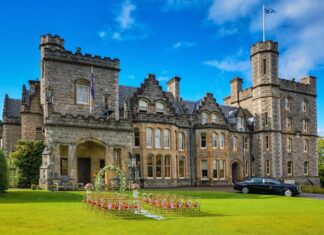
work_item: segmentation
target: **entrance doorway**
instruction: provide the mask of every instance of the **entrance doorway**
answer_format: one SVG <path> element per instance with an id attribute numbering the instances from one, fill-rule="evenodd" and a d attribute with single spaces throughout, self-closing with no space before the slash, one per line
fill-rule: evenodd
<path id="1" fill-rule="evenodd" d="M 91 182 L 91 159 L 89 158 L 78 158 L 78 181 L 79 183 L 83 183 L 84 185 Z"/>
<path id="2" fill-rule="evenodd" d="M 241 168 L 239 163 L 238 162 L 234 162 L 232 165 L 232 182 L 234 183 L 241 180 Z"/>

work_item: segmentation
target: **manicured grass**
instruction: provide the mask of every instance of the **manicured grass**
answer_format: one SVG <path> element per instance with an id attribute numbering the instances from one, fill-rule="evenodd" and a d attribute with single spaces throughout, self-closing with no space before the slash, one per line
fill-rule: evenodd
<path id="1" fill-rule="evenodd" d="M 103 216 L 99 213 L 96 214 L 87 210 L 84 204 L 80 202 L 82 198 L 82 192 L 57 192 L 22 190 L 12 190 L 0 196 L 0 234 L 9 234 L 29 235 L 42 234 L 47 235 L 72 234 L 85 235 L 116 234 L 190 234 L 194 235 L 217 234 L 316 234 L 324 234 L 324 228 L 322 224 L 324 217 L 324 201 L 315 199 L 297 198 L 288 198 L 280 196 L 264 195 L 245 195 L 238 193 L 226 193 L 210 191 L 183 191 L 177 190 L 144 190 L 150 192 L 174 193 L 202 198 L 202 215 L 168 217 L 165 221 L 158 221 L 146 218 L 122 218 L 114 216 L 110 217 Z"/>

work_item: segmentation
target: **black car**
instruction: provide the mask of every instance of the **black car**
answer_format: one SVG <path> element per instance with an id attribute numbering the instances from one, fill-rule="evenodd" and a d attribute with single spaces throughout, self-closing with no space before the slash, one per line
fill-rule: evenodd
<path id="1" fill-rule="evenodd" d="M 257 193 L 278 194 L 283 195 L 288 197 L 297 195 L 301 193 L 301 191 L 300 187 L 294 184 L 285 184 L 277 180 L 270 178 L 254 177 L 252 177 L 240 182 L 234 183 L 234 190 L 237 190 L 242 192 L 246 194 L 251 192 L 252 193 Z"/>

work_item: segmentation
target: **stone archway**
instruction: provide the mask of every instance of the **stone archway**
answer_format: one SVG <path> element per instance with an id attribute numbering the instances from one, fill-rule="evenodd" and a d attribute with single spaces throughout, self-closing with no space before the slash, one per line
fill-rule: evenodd
<path id="1" fill-rule="evenodd" d="M 242 180 L 242 166 L 239 161 L 234 161 L 231 166 L 232 172 L 232 182 L 234 183 L 238 181 Z"/>
<path id="2" fill-rule="evenodd" d="M 100 168 L 106 165 L 106 148 L 104 144 L 98 141 L 90 139 L 91 140 L 85 140 L 79 143 L 76 148 L 77 166 L 77 171 L 78 183 L 86 184 L 89 183 L 94 183 L 96 175 Z"/>

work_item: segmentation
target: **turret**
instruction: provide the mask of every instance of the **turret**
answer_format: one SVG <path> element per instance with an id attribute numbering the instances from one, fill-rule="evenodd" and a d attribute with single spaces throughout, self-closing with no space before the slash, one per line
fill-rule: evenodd
<path id="1" fill-rule="evenodd" d="M 269 40 L 264 42 L 259 42 L 253 45 L 251 49 L 251 55 L 252 71 L 252 75 L 253 87 L 261 85 L 270 84 L 274 84 L 279 85 L 278 72 L 278 58 L 279 54 L 278 49 L 278 43 Z"/>
<path id="2" fill-rule="evenodd" d="M 42 35 L 41 38 L 40 45 L 40 49 L 43 50 L 44 48 L 48 48 L 52 50 L 55 50 L 64 51 L 64 39 L 57 35 L 45 34 L 47 35 Z"/>

